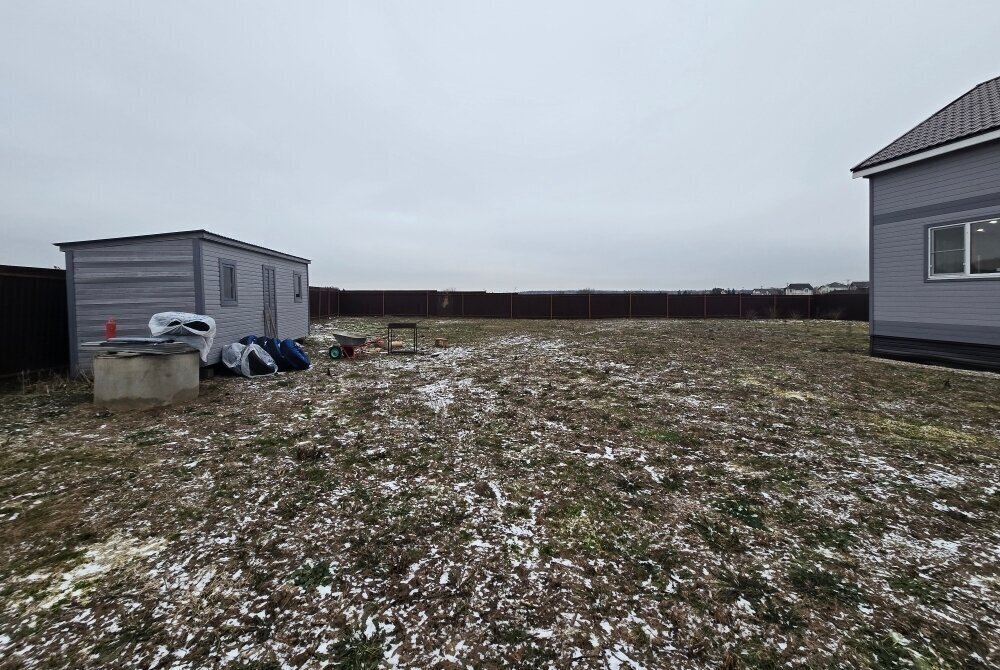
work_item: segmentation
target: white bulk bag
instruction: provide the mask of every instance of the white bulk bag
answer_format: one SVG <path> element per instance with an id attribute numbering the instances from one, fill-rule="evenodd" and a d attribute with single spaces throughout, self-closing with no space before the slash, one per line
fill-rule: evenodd
<path id="1" fill-rule="evenodd" d="M 181 312 L 161 312 L 153 315 L 148 324 L 153 336 L 167 336 L 176 341 L 186 343 L 199 351 L 202 360 L 206 362 L 216 333 L 216 324 L 214 319 L 208 316 Z"/>
<path id="2" fill-rule="evenodd" d="M 233 343 L 223 348 L 222 353 L 222 362 L 228 369 L 237 374 L 248 377 L 267 375 L 277 373 L 278 367 L 271 356 L 257 344 L 244 345 L 239 343 Z"/>

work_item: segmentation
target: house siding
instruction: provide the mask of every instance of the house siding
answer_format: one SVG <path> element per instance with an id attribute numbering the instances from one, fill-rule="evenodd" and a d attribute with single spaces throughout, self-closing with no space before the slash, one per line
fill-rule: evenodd
<path id="1" fill-rule="evenodd" d="M 206 240 L 200 240 L 204 313 L 214 318 L 217 326 L 216 337 L 207 362 L 214 363 L 220 361 L 222 347 L 249 335 L 264 335 L 263 266 L 275 268 L 278 337 L 297 339 L 307 337 L 309 324 L 308 285 L 308 264 Z M 219 266 L 221 260 L 234 261 L 237 268 L 237 305 L 222 306 Z M 301 302 L 294 301 L 293 273 L 301 273 L 303 277 L 303 298 Z"/>
<path id="2" fill-rule="evenodd" d="M 192 261 L 193 239 L 182 239 L 116 244 L 67 251 L 68 285 L 70 312 L 70 359 L 73 373 L 92 370 L 92 353 L 79 351 L 81 342 L 103 340 L 106 320 L 116 320 L 118 336 L 149 336 L 148 321 L 153 313 L 170 310 L 193 311 L 195 307 L 194 267 Z"/>
<path id="3" fill-rule="evenodd" d="M 993 142 L 940 156 L 870 177 L 873 185 L 875 218 L 885 214 L 979 197 L 1000 195 L 1000 142 Z"/>
<path id="4" fill-rule="evenodd" d="M 899 338 L 938 342 L 1000 346 L 1000 281 L 994 279 L 928 280 L 926 238 L 928 225 L 971 220 L 1000 215 L 1000 141 L 942 156 L 871 177 L 872 244 L 871 331 L 874 343 L 881 338 Z"/>

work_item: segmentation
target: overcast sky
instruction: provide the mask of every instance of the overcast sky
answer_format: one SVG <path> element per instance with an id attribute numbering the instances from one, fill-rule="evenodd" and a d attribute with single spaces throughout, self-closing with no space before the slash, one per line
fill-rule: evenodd
<path id="1" fill-rule="evenodd" d="M 1000 73 L 1000 2 L 525 2 L 423 1 L 334 3 L 0 2 L 0 264 L 49 266 L 64 264 L 53 242 L 200 228 L 311 258 L 311 284 L 347 287 L 516 290 L 589 287 L 605 289 L 743 287 L 867 278 L 867 184 L 850 178 L 849 168 L 973 86 Z"/>

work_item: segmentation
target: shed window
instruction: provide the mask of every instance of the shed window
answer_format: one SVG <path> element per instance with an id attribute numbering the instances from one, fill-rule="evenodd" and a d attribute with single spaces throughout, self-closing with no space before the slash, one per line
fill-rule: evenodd
<path id="1" fill-rule="evenodd" d="M 929 278 L 947 279 L 951 278 L 1000 277 L 1000 219 L 988 219 L 987 220 L 930 228 L 928 232 L 929 264 Z"/>
<path id="2" fill-rule="evenodd" d="M 302 302 L 303 295 L 302 280 L 302 273 L 293 273 L 293 293 L 295 302 Z"/>
<path id="3" fill-rule="evenodd" d="M 220 301 L 222 306 L 228 306 L 237 305 L 238 298 L 237 289 L 237 276 L 236 263 L 232 261 L 220 260 Z"/>

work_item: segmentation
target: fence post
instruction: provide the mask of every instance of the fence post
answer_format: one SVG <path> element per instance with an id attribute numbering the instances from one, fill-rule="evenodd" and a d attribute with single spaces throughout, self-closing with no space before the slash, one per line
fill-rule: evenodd
<path id="1" fill-rule="evenodd" d="M 772 318 L 776 318 L 778 317 L 777 306 L 777 295 L 773 295 L 773 313 Z"/>
<path id="2" fill-rule="evenodd" d="M 591 298 L 591 293 L 588 293 L 588 320 L 592 319 Z"/>
<path id="3" fill-rule="evenodd" d="M 807 318 L 813 318 L 812 307 L 812 296 L 808 294 L 807 299 Z"/>
<path id="4" fill-rule="evenodd" d="M 383 289 L 382 294 L 382 315 L 384 318 L 385 314 L 385 292 Z"/>
<path id="5" fill-rule="evenodd" d="M 739 318 L 741 319 L 743 318 L 742 303 L 742 298 L 743 294 L 741 292 L 739 295 Z"/>
<path id="6" fill-rule="evenodd" d="M 703 318 L 707 318 L 707 302 L 708 294 L 703 294 Z"/>
<path id="7" fill-rule="evenodd" d="M 633 317 L 632 296 L 632 292 L 628 292 L 628 316 L 630 319 Z"/>
<path id="8" fill-rule="evenodd" d="M 550 301 L 550 321 L 553 317 L 553 294 L 549 293 Z"/>
<path id="9" fill-rule="evenodd" d="M 514 293 L 509 293 L 510 299 L 510 318 L 512 319 L 514 318 L 513 305 L 514 297 Z"/>
<path id="10" fill-rule="evenodd" d="M 464 291 L 461 295 L 461 316 L 464 317 Z"/>
<path id="11" fill-rule="evenodd" d="M 669 292 L 664 294 L 665 300 L 665 318 L 670 318 L 670 313 L 669 306 L 670 296 Z"/>

